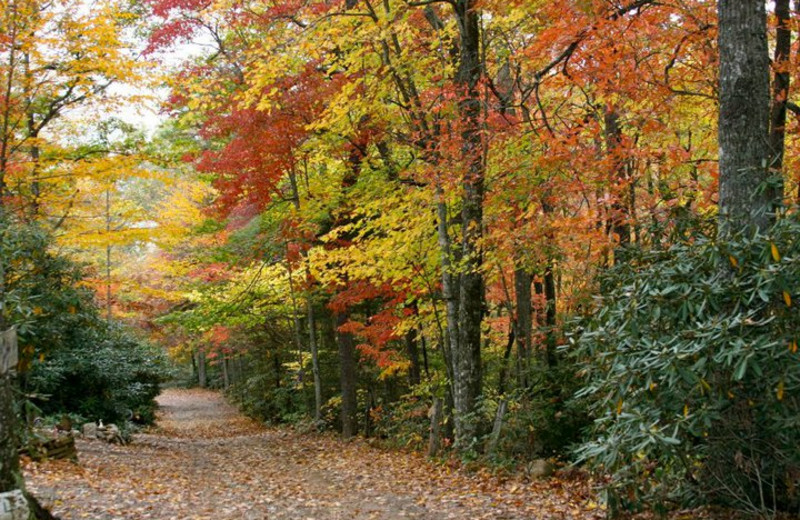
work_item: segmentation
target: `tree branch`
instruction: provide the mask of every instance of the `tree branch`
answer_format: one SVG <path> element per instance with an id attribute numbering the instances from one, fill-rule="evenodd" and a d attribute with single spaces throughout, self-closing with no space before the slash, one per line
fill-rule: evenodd
<path id="1" fill-rule="evenodd" d="M 453 0 L 422 0 L 410 1 L 406 0 L 405 4 L 411 7 L 416 7 L 427 6 L 439 3 L 444 3 L 449 5 L 454 6 L 455 4 Z"/>

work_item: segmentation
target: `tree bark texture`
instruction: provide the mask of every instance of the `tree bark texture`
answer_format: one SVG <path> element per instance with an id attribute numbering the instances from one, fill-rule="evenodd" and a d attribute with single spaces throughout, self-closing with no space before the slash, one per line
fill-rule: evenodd
<path id="1" fill-rule="evenodd" d="M 770 213 L 775 197 L 775 190 L 767 187 L 770 153 L 768 139 L 769 109 L 769 59 L 767 41 L 765 1 L 761 0 L 720 0 L 718 4 L 719 22 L 718 36 L 720 57 L 719 90 L 720 104 L 719 121 L 719 197 L 720 231 L 723 236 L 729 236 L 741 231 L 752 231 L 766 228 L 770 222 Z"/>
<path id="2" fill-rule="evenodd" d="M 206 358 L 204 349 L 200 348 L 197 352 L 196 356 L 197 356 L 198 385 L 202 388 L 206 388 L 207 386 Z"/>
<path id="3" fill-rule="evenodd" d="M 557 300 L 554 265 L 551 259 L 543 277 L 544 286 L 545 306 L 546 347 L 545 352 L 546 362 L 548 367 L 554 367 L 556 364 L 557 322 Z"/>
<path id="4" fill-rule="evenodd" d="M 610 231 L 616 238 L 618 246 L 625 246 L 631 242 L 631 235 L 630 212 L 627 203 L 628 185 L 630 181 L 628 177 L 628 170 L 626 161 L 623 157 L 622 142 L 622 129 L 620 125 L 618 112 L 612 107 L 608 106 L 605 111 L 604 118 L 606 152 L 609 157 L 611 166 L 610 177 L 611 185 L 614 192 L 611 206 Z M 615 254 L 615 262 L 617 262 L 617 255 Z"/>
<path id="5" fill-rule="evenodd" d="M 228 369 L 228 360 L 226 354 L 222 354 L 220 360 L 220 364 L 222 372 L 223 378 L 223 388 L 227 390 L 230 385 L 230 377 Z"/>
<path id="6" fill-rule="evenodd" d="M 475 0 L 457 0 L 454 4 L 460 35 L 459 65 L 456 76 L 456 84 L 460 97 L 459 108 L 462 125 L 462 154 L 467 166 L 462 181 L 461 221 L 462 231 L 460 254 L 458 309 L 458 339 L 452 352 L 453 364 L 453 385 L 455 436 L 455 444 L 458 449 L 465 449 L 472 443 L 478 432 L 478 420 L 475 413 L 477 399 L 481 392 L 482 375 L 481 364 L 481 326 L 484 303 L 484 282 L 481 270 L 482 258 L 479 244 L 482 236 L 485 168 L 480 119 L 481 105 L 480 92 L 478 86 L 483 70 L 481 62 L 479 16 Z"/>
<path id="7" fill-rule="evenodd" d="M 312 369 L 314 384 L 314 419 L 317 424 L 321 421 L 322 393 L 321 378 L 320 374 L 318 346 L 316 334 L 316 328 L 315 315 L 310 295 L 308 296 L 306 302 L 307 319 L 308 323 L 309 344 L 312 360 Z"/>
<path id="8" fill-rule="evenodd" d="M 773 77 L 770 116 L 769 146 L 771 154 L 770 169 L 775 180 L 775 202 L 781 202 L 784 195 L 782 172 L 785 143 L 785 130 L 787 115 L 787 105 L 790 83 L 789 64 L 791 49 L 791 32 L 790 23 L 791 19 L 790 0 L 775 0 L 775 12 L 777 23 L 773 65 Z"/>
<path id="9" fill-rule="evenodd" d="M 341 410 L 342 430 L 342 437 L 347 439 L 357 434 L 357 420 L 356 369 L 355 345 L 352 334 L 338 330 L 350 319 L 346 312 L 336 313 L 336 334 L 339 352 L 340 372 L 340 380 L 342 396 Z"/>
<path id="10" fill-rule="evenodd" d="M 516 320 L 515 326 L 517 349 L 517 379 L 521 388 L 528 388 L 528 382 L 532 344 L 532 287 L 533 277 L 525 268 L 517 267 L 514 273 Z"/>
<path id="11" fill-rule="evenodd" d="M 409 370 L 409 384 L 413 386 L 420 384 L 421 380 L 420 356 L 417 338 L 417 332 L 415 328 L 410 328 L 405 335 L 405 339 L 406 353 L 410 363 Z"/>
<path id="12" fill-rule="evenodd" d="M 18 450 L 19 446 L 18 429 L 18 424 L 15 406 L 15 395 L 14 388 L 16 367 L 12 366 L 17 359 L 16 350 L 16 341 L 6 340 L 4 319 L 0 317 L 0 361 L 0 493 L 22 488 L 22 478 L 20 470 Z M 1 269 L 0 274 L 4 274 Z M 4 296 L 0 292 L 0 297 Z M 8 331 L 13 335 L 13 331 Z"/>
<path id="13" fill-rule="evenodd" d="M 442 350 L 448 377 L 452 383 L 455 379 L 454 372 L 453 352 L 458 349 L 459 336 L 458 315 L 458 296 L 459 290 L 457 273 L 453 269 L 451 260 L 457 260 L 456 253 L 453 248 L 448 229 L 448 211 L 441 186 L 437 186 L 437 235 L 441 256 L 442 294 L 445 304 L 446 328 L 446 336 L 442 344 Z"/>
<path id="14" fill-rule="evenodd" d="M 0 375 L 0 493 L 20 488 L 21 480 L 18 452 L 18 441 L 16 428 L 17 424 L 14 406 L 13 377 L 9 374 Z"/>

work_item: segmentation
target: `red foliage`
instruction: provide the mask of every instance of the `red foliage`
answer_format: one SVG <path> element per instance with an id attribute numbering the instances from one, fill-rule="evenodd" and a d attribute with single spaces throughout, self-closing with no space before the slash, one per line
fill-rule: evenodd
<path id="1" fill-rule="evenodd" d="M 288 171 L 296 171 L 299 160 L 299 148 L 308 136 L 307 126 L 324 107 L 325 96 L 332 89 L 335 82 L 324 77 L 314 64 L 309 63 L 301 74 L 286 77 L 269 89 L 280 93 L 275 101 L 281 108 L 267 111 L 236 104 L 226 113 L 210 114 L 202 130 L 203 138 L 225 142 L 220 148 L 204 152 L 196 163 L 199 170 L 217 174 L 214 184 L 220 195 L 217 201 L 217 209 L 224 214 L 244 202 L 262 209 L 276 196 L 284 196 L 279 191 L 279 184 Z"/>
<path id="2" fill-rule="evenodd" d="M 190 272 L 188 276 L 201 281 L 211 283 L 225 281 L 232 278 L 231 270 L 229 265 L 224 263 L 212 263 L 201 267 Z"/>
<path id="3" fill-rule="evenodd" d="M 328 307 L 335 312 L 339 313 L 347 311 L 350 308 L 366 301 L 380 298 L 386 301 L 394 303 L 402 301 L 404 296 L 396 290 L 394 284 L 387 282 L 380 285 L 375 285 L 366 280 L 362 280 L 349 284 L 348 286 L 341 289 L 331 298 Z"/>
<path id="4" fill-rule="evenodd" d="M 367 316 L 363 322 L 352 318 L 338 329 L 341 332 L 353 334 L 363 341 L 357 347 L 364 357 L 372 360 L 379 368 L 385 368 L 399 361 L 402 357 L 398 352 L 388 347 L 394 341 L 401 339 L 397 334 L 396 330 L 403 317 L 412 311 L 404 307 L 406 293 L 395 289 L 403 284 L 394 285 L 387 283 L 380 285 L 374 285 L 366 281 L 359 281 L 339 290 L 330 300 L 328 307 L 335 312 L 344 312 L 358 305 L 371 301 L 377 301 L 380 305 L 380 309 L 377 313 Z"/>

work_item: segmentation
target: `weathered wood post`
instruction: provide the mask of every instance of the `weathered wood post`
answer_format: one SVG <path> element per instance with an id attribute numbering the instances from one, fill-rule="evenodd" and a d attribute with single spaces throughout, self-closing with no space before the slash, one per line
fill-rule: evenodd
<path id="1" fill-rule="evenodd" d="M 495 452 L 500 440 L 504 417 L 507 409 L 507 400 L 503 399 L 499 402 L 494 423 L 490 438 L 487 444 L 486 452 L 491 455 Z"/>
<path id="2" fill-rule="evenodd" d="M 28 520 L 29 513 L 28 505 L 21 489 L 22 480 L 19 466 L 17 420 L 14 402 L 13 382 L 18 361 L 18 351 L 16 330 L 12 328 L 0 333 L 0 520 Z"/>
<path id="3" fill-rule="evenodd" d="M 428 455 L 430 457 L 435 457 L 439 452 L 441 445 L 441 424 L 443 413 L 443 406 L 442 399 L 438 398 L 434 398 L 433 404 L 429 412 L 429 417 L 431 422 L 429 438 Z"/>

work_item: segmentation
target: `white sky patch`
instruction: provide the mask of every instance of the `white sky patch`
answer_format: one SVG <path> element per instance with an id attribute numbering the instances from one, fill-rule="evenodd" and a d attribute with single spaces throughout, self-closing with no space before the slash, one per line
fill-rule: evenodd
<path id="1" fill-rule="evenodd" d="M 143 130 L 147 136 L 152 136 L 159 126 L 167 120 L 168 116 L 162 112 L 162 108 L 170 93 L 168 87 L 154 85 L 158 77 L 162 77 L 167 74 L 175 74 L 186 63 L 196 59 L 208 53 L 208 42 L 204 41 L 203 35 L 197 35 L 194 41 L 176 44 L 165 51 L 158 52 L 153 56 L 153 60 L 158 63 L 157 67 L 149 72 L 153 75 L 150 85 L 117 84 L 112 86 L 110 93 L 128 98 L 132 101 L 122 106 L 116 111 L 109 113 L 109 117 L 116 117 Z"/>
<path id="2" fill-rule="evenodd" d="M 162 79 L 169 74 L 176 74 L 184 64 L 209 53 L 209 47 L 213 39 L 208 35 L 198 33 L 192 41 L 182 42 L 142 59 L 152 62 L 152 66 L 145 66 L 142 81 L 134 83 L 115 82 L 108 87 L 101 100 L 72 108 L 63 112 L 60 129 L 69 128 L 76 129 L 91 123 L 116 118 L 139 129 L 148 137 L 152 137 L 156 131 L 169 117 L 161 110 L 170 93 L 169 88 L 163 85 Z M 133 40 L 130 35 L 127 39 L 131 45 L 131 52 L 141 54 L 148 43 L 143 40 Z M 75 134 L 73 138 L 81 141 L 81 136 Z"/>

